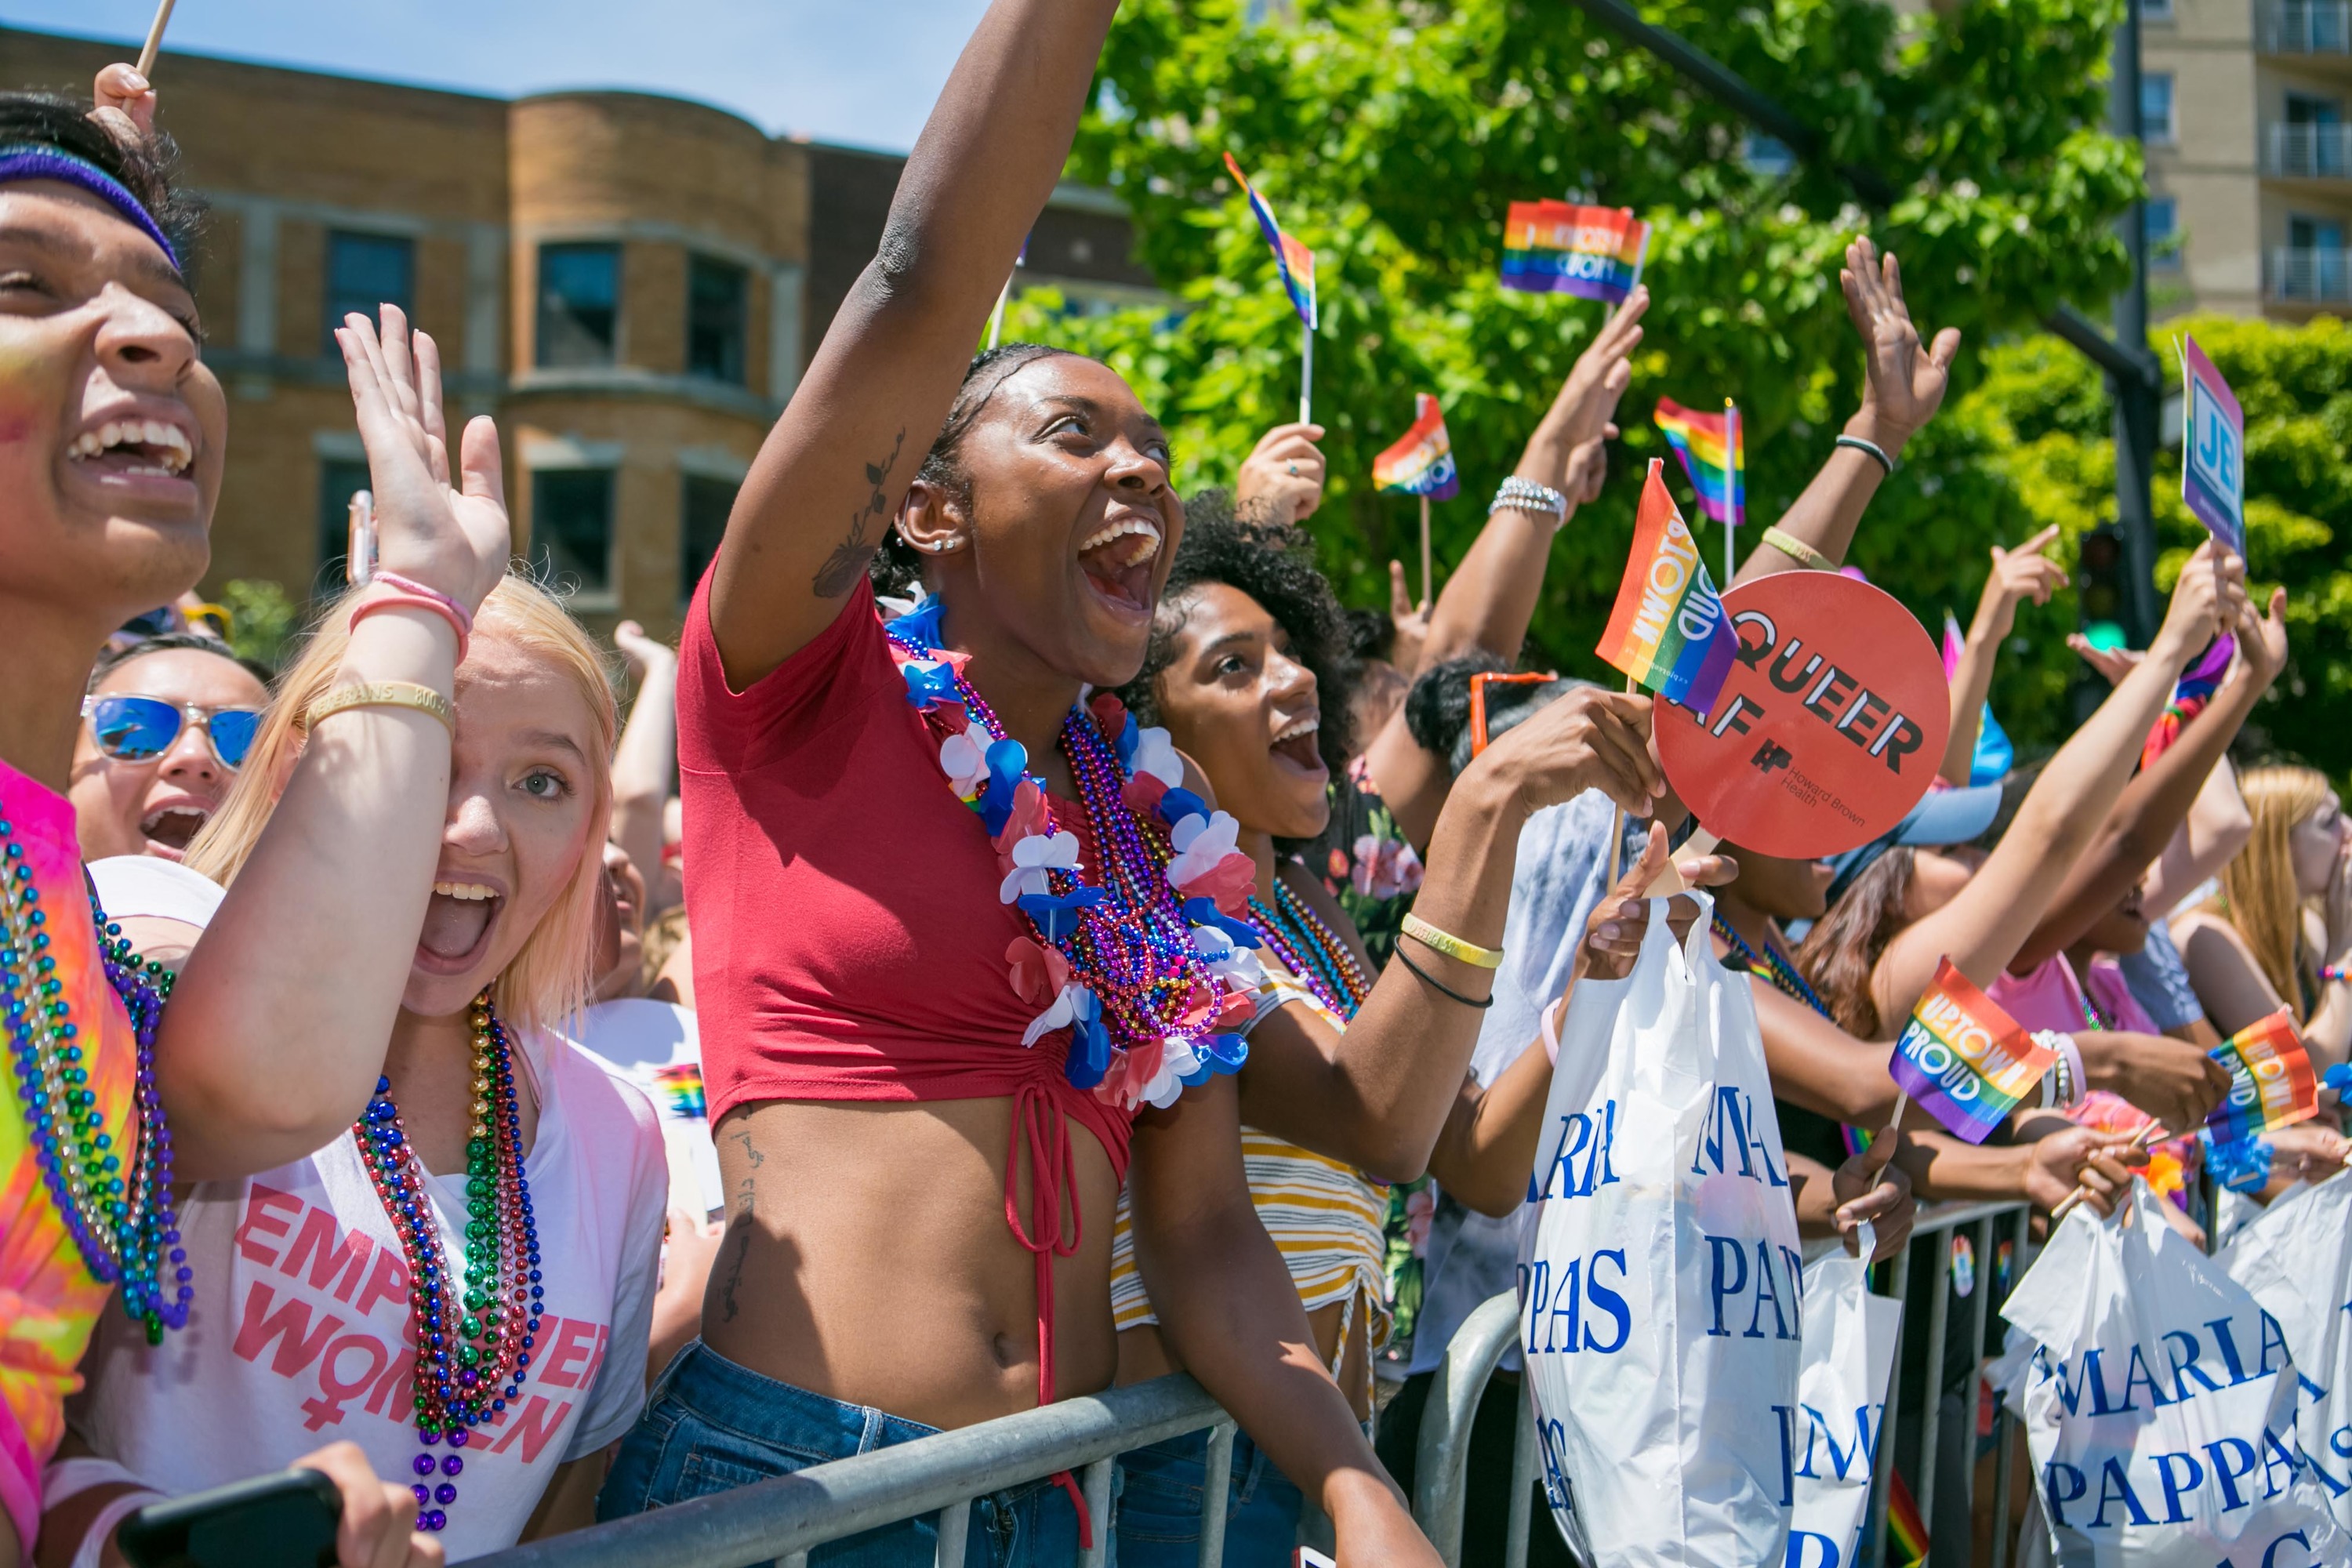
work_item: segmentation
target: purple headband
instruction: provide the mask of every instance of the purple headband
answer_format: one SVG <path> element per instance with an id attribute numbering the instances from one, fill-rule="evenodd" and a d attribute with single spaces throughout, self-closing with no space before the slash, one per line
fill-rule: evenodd
<path id="1" fill-rule="evenodd" d="M 102 200 L 156 243 L 177 271 L 181 265 L 175 250 L 146 207 L 122 184 L 92 163 L 54 146 L 20 142 L 0 147 L 0 184 L 36 180 L 53 180 L 74 185 Z"/>

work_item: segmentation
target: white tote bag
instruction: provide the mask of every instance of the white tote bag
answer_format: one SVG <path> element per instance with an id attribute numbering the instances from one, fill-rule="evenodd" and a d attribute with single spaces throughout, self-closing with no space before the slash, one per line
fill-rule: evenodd
<path id="1" fill-rule="evenodd" d="M 2281 1324 L 2195 1246 L 2170 1229 L 2146 1184 L 2134 1183 L 2129 1199 L 2105 1222 L 2083 1206 L 2065 1219 L 2003 1309 L 2004 1318 L 2037 1342 L 2026 1373 L 2025 1421 L 2039 1496 L 2055 1561 L 2071 1568 L 2295 1568 L 2346 1563 L 2352 1552 L 2302 1453 L 2297 1433 L 2298 1377 Z"/>
<path id="2" fill-rule="evenodd" d="M 1634 970 L 1624 981 L 1579 984 L 1565 1011 L 1519 1270 L 1521 1342 L 1555 1520 L 1585 1560 L 1612 1568 L 1702 1563 L 1711 1568 L 1780 1568 L 1789 1529 L 1779 1410 L 1796 1403 L 1803 1315 L 1800 1244 L 1748 976 L 1729 974 L 1712 955 L 1704 913 L 1683 945 L 1675 943 L 1658 900 Z"/>
<path id="3" fill-rule="evenodd" d="M 2337 1523 L 2352 1530 L 2352 1313 L 2346 1309 L 2352 1297 L 2352 1177 L 2340 1173 L 2315 1186 L 2292 1186 L 2242 1229 L 2220 1259 L 2224 1268 L 2280 1325 L 2303 1382 L 2297 1420 L 2302 1452 L 2326 1493 Z"/>
<path id="4" fill-rule="evenodd" d="M 1784 1501 L 1791 1510 L 1786 1568 L 1853 1568 L 1863 1530 L 1903 1309 L 1901 1301 L 1868 1291 L 1866 1257 L 1876 1248 L 1874 1234 L 1866 1222 L 1862 1228 L 1861 1257 L 1847 1257 L 1842 1247 L 1805 1267 L 1802 1358 L 1796 1406 L 1779 1413 L 1784 1461 Z"/>

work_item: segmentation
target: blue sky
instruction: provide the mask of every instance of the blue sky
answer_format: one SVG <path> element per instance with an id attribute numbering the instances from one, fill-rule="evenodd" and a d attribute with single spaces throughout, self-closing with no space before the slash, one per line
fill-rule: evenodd
<path id="1" fill-rule="evenodd" d="M 799 132 L 819 140 L 901 150 L 908 148 L 986 0 L 179 0 L 155 76 L 168 103 L 171 48 L 504 95 L 565 88 L 621 87 L 683 95 L 731 109 L 774 132 Z M 124 57 L 131 58 L 153 15 L 153 0 L 0 0 L 0 25 L 131 40 Z"/>

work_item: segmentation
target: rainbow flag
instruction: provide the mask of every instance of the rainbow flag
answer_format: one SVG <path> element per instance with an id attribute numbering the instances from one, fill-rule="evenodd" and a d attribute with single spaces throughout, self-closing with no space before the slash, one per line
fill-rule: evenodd
<path id="1" fill-rule="evenodd" d="M 1500 280 L 1504 288 L 1530 292 L 1563 292 L 1612 303 L 1622 301 L 1639 282 L 1652 228 L 1628 208 L 1614 209 L 1545 200 L 1509 204 Z"/>
<path id="2" fill-rule="evenodd" d="M 698 1119 L 708 1117 L 704 1080 L 700 1066 L 696 1061 L 666 1065 L 654 1069 L 652 1077 L 661 1090 L 666 1103 L 673 1114 L 681 1118 Z"/>
<path id="3" fill-rule="evenodd" d="M 2211 1049 L 2210 1054 L 2230 1072 L 2232 1087 L 2221 1103 L 2207 1117 L 2207 1131 L 2216 1144 L 2233 1143 L 2310 1119 L 2317 1114 L 2317 1080 L 2290 1012 L 2283 1006 Z"/>
<path id="4" fill-rule="evenodd" d="M 1889 1066 L 1897 1086 L 1928 1110 L 1953 1134 L 1971 1143 L 1982 1143 L 2019 1101 L 2036 1086 L 2055 1059 L 2055 1052 L 2041 1045 L 1945 958 L 1897 1041 Z"/>
<path id="5" fill-rule="evenodd" d="M 1282 230 L 1269 205 L 1253 187 L 1230 152 L 1224 153 L 1224 163 L 1244 192 L 1269 246 L 1273 248 L 1281 279 L 1301 321 L 1311 332 L 1318 327 L 1318 316 L 1313 251 Z"/>
<path id="6" fill-rule="evenodd" d="M 2010 772 L 2015 762 L 2014 748 L 1987 701 L 1982 707 L 1971 763 L 1969 782 L 1971 785 L 1997 783 Z M 1964 636 L 1954 616 L 1948 609 L 1944 618 L 1942 660 L 1948 684 L 1955 679 L 1965 644 Z"/>
<path id="7" fill-rule="evenodd" d="M 1661 697 L 1705 715 L 1713 706 L 1738 651 L 1738 641 L 1701 561 L 1696 544 L 1664 483 L 1662 459 L 1651 461 L 1628 564 L 1604 637 L 1597 650 L 1599 657 Z"/>
<path id="8" fill-rule="evenodd" d="M 1890 1482 L 1888 1506 L 1888 1568 L 1916 1568 L 1926 1562 L 1931 1546 L 1928 1531 L 1913 1496 L 1900 1471 L 1890 1467 L 1888 1473 Z"/>
<path id="9" fill-rule="evenodd" d="M 1458 473 L 1440 407 L 1433 395 L 1415 394 L 1416 418 L 1414 424 L 1398 442 L 1376 457 L 1372 465 L 1372 479 L 1379 492 L 1410 494 L 1437 500 L 1455 496 L 1459 491 Z"/>
<path id="10" fill-rule="evenodd" d="M 1744 521 L 1744 440 L 1737 414 L 1728 403 L 1721 415 L 1707 415 L 1685 408 L 1669 398 L 1659 399 L 1654 419 L 1677 454 L 1685 473 L 1696 491 L 1699 510 L 1711 520 L 1736 525 Z"/>

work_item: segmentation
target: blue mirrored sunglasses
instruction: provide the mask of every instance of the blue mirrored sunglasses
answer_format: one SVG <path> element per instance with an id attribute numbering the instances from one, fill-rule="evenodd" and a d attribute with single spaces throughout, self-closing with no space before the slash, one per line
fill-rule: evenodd
<path id="1" fill-rule="evenodd" d="M 233 770 L 241 768 L 248 755 L 262 717 L 259 710 L 246 708 L 205 708 L 191 704 L 183 706 L 148 696 L 112 694 L 87 698 L 81 709 L 98 748 L 110 759 L 130 762 L 149 762 L 164 754 L 179 738 L 184 723 L 192 722 L 205 730 L 219 763 Z"/>

